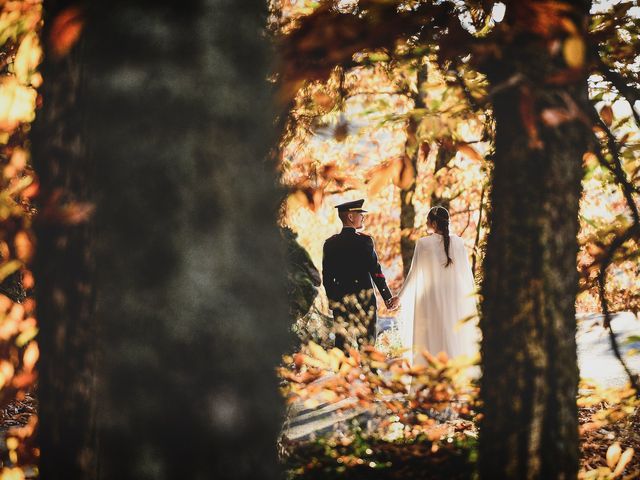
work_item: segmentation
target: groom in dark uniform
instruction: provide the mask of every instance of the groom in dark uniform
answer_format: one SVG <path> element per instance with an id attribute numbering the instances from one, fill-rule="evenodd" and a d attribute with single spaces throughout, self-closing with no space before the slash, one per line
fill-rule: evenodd
<path id="1" fill-rule="evenodd" d="M 398 298 L 392 295 L 380 266 L 374 246 L 373 240 L 370 236 L 356 231 L 362 228 L 366 211 L 362 208 L 364 199 L 354 201 L 345 203 L 336 206 L 343 225 L 342 231 L 326 240 L 323 251 L 323 281 L 335 322 L 344 327 L 357 338 L 359 344 L 366 342 L 371 344 L 375 343 L 376 327 L 376 300 L 373 288 L 374 283 L 388 308 L 397 308 Z M 336 332 L 335 344 L 337 348 L 343 349 L 345 345 L 344 333 Z M 339 326 L 338 330 L 345 331 Z"/>

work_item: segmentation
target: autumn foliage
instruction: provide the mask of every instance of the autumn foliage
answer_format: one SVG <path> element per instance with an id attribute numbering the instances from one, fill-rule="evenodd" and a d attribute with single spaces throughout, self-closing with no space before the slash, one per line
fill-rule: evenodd
<path id="1" fill-rule="evenodd" d="M 38 330 L 35 314 L 35 304 L 32 294 L 35 281 L 30 269 L 35 241 L 31 230 L 35 212 L 32 200 L 38 189 L 36 177 L 31 169 L 28 136 L 30 123 L 34 120 L 38 96 L 36 89 L 43 81 L 36 69 L 42 56 L 38 36 L 41 18 L 41 1 L 36 1 L 2 2 L 0 17 L 0 50 L 2 54 L 0 78 L 0 166 L 2 170 L 0 183 L 0 402 L 3 420 L 14 419 L 6 435 L 7 458 L 3 458 L 4 466 L 0 478 L 23 478 L 23 467 L 36 464 L 38 453 L 33 437 L 37 422 L 33 395 L 37 377 L 36 363 L 40 354 L 35 338 Z"/>

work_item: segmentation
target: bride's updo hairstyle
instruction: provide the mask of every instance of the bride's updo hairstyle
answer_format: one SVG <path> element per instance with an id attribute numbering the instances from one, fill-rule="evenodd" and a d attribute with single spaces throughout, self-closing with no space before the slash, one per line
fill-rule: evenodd
<path id="1" fill-rule="evenodd" d="M 438 232 L 442 234 L 444 242 L 444 248 L 447 259 L 445 266 L 446 268 L 453 262 L 449 254 L 450 239 L 449 228 L 449 222 L 450 218 L 448 210 L 441 206 L 436 206 L 431 208 L 427 218 L 429 222 L 436 225 Z"/>

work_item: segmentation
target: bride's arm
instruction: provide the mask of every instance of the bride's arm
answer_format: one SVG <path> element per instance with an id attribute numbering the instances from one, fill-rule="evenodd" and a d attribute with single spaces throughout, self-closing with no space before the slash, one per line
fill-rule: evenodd
<path id="1" fill-rule="evenodd" d="M 415 280 L 415 276 L 417 271 L 417 267 L 420 249 L 419 240 L 415 244 L 413 256 L 410 268 L 406 278 L 405 279 L 401 288 L 398 293 L 398 297 L 401 298 L 408 285 Z"/>

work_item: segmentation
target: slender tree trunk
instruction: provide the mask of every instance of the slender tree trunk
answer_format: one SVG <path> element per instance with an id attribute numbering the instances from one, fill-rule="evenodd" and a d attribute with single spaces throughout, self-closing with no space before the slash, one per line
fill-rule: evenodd
<path id="1" fill-rule="evenodd" d="M 405 189 L 400 189 L 400 229 L 401 233 L 400 242 L 401 257 L 403 269 L 403 276 L 406 277 L 411 266 L 415 245 L 415 241 L 413 236 L 415 225 L 415 207 L 413 202 L 416 188 L 416 183 L 415 179 L 412 184 Z M 413 117 L 410 117 L 408 122 L 407 131 L 407 138 L 405 148 L 405 153 L 411 161 L 417 176 L 417 160 L 419 153 L 416 136 L 417 122 Z M 420 96 L 418 92 L 415 99 L 417 103 Z"/>
<path id="2" fill-rule="evenodd" d="M 405 144 L 405 155 L 409 158 L 415 172 L 416 178 L 410 186 L 400 191 L 400 221 L 401 237 L 400 241 L 401 257 L 403 268 L 403 276 L 406 277 L 410 268 L 415 246 L 415 241 L 413 237 L 415 226 L 415 214 L 414 197 L 416 189 L 418 169 L 418 161 L 420 154 L 420 148 L 421 144 L 417 136 L 417 132 L 419 121 L 411 115 L 408 120 L 407 131 L 407 138 Z M 421 94 L 421 85 L 426 79 L 428 72 L 428 64 L 418 66 L 417 75 L 417 91 L 413 92 L 412 99 L 414 103 L 414 109 L 424 109 L 426 106 L 423 98 Z"/>
<path id="3" fill-rule="evenodd" d="M 519 78 L 517 84 L 496 90 L 493 107 L 496 122 L 495 165 L 491 195 L 491 224 L 484 267 L 482 331 L 483 374 L 481 392 L 484 409 L 480 440 L 480 472 L 483 479 L 511 478 L 552 480 L 576 478 L 578 467 L 578 429 L 576 399 L 578 376 L 575 337 L 575 303 L 578 281 L 576 266 L 579 197 L 581 192 L 582 160 L 589 132 L 577 116 L 552 127 L 542 121 L 541 111 L 571 111 L 572 105 L 587 105 L 586 76 L 556 86 L 546 81 L 552 73 L 566 69 L 562 54 L 552 57 L 540 39 L 530 34 L 516 33 L 525 29 L 518 21 L 529 21 L 515 2 L 506 7 L 513 15 L 504 22 L 511 22 L 513 43 L 504 46 L 500 62 L 486 67 L 491 85 L 504 85 L 508 79 Z M 573 2 L 580 10 L 573 11 L 572 21 L 577 25 L 586 25 L 588 2 Z"/>
<path id="4" fill-rule="evenodd" d="M 40 333 L 38 339 L 41 351 L 39 366 L 39 443 L 41 450 L 40 472 L 44 479 L 94 479 L 97 474 L 95 418 L 96 325 L 94 317 L 92 226 L 81 218 L 74 219 L 69 213 L 81 215 L 84 205 L 92 199 L 89 181 L 91 169 L 87 161 L 80 104 L 80 86 L 82 78 L 81 48 L 78 43 L 64 57 L 55 57 L 50 39 L 50 28 L 55 17 L 71 3 L 64 1 L 45 2 L 45 28 L 42 34 L 45 58 L 41 71 L 45 80 L 40 90 L 43 102 L 32 131 L 32 154 L 34 167 L 40 179 L 39 212 L 34 229 L 38 240 L 35 266 L 37 311 Z"/>

